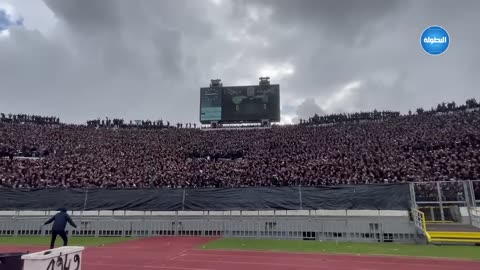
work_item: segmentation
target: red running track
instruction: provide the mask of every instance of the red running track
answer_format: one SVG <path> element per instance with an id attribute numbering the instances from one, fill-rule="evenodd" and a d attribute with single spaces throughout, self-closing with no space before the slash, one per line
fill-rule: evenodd
<path id="1" fill-rule="evenodd" d="M 93 247 L 85 249 L 82 270 L 115 270 L 138 269 L 189 270 L 307 270 L 315 269 L 342 270 L 450 270 L 460 269 L 467 270 L 480 270 L 480 262 L 461 260 L 412 258 L 377 256 L 310 254 L 274 252 L 236 251 L 222 251 L 196 250 L 195 248 L 204 243 L 209 242 L 212 238 L 161 237 L 137 240 L 101 247 Z M 41 247 L 30 248 L 26 247 L 14 247 L 0 246 L 0 253 L 5 252 L 28 251 L 32 252 L 46 249 Z"/>

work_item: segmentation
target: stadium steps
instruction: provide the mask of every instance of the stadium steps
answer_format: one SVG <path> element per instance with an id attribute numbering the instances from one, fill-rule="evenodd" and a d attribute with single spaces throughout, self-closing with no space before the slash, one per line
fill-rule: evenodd
<path id="1" fill-rule="evenodd" d="M 430 238 L 430 243 L 435 244 L 449 243 L 458 244 L 480 244 L 480 229 L 470 225 L 462 224 L 431 224 L 427 225 L 427 231 Z"/>

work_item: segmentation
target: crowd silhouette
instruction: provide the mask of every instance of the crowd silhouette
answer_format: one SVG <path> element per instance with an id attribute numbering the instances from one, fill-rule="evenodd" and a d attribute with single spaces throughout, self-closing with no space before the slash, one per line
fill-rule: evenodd
<path id="1" fill-rule="evenodd" d="M 148 120 L 134 120 L 136 121 L 131 120 L 128 122 L 123 119 L 109 119 L 108 117 L 105 119 L 101 119 L 91 120 L 87 121 L 87 126 L 91 127 L 112 128 L 124 128 L 147 129 L 160 129 L 173 128 L 169 121 L 164 122 L 163 120 L 154 121 Z M 175 128 L 197 128 L 197 123 L 177 123 Z"/>
<path id="2" fill-rule="evenodd" d="M 390 111 L 379 111 L 375 110 L 371 112 L 342 113 L 319 116 L 317 113 L 308 119 L 300 119 L 300 125 L 327 125 L 349 123 L 358 123 L 368 121 L 381 121 L 400 117 L 400 112 Z M 415 111 L 418 115 L 425 114 L 429 115 L 446 113 L 463 112 L 473 110 L 480 109 L 480 104 L 473 98 L 466 100 L 466 103 L 458 106 L 454 101 L 448 103 L 444 102 L 429 110 L 424 110 L 423 108 L 419 108 Z M 412 115 L 411 109 L 407 115 Z"/>
<path id="3" fill-rule="evenodd" d="M 317 114 L 307 120 L 300 119 L 300 125 L 323 125 L 345 123 L 357 123 L 367 121 L 378 121 L 396 118 L 400 116 L 400 112 L 384 111 L 378 111 L 376 110 L 372 112 L 343 113 L 320 116 Z"/>
<path id="4" fill-rule="evenodd" d="M 59 124 L 61 120 L 57 117 L 47 117 L 34 115 L 20 114 L 10 114 L 0 113 L 0 123 L 25 123 L 46 124 Z"/>

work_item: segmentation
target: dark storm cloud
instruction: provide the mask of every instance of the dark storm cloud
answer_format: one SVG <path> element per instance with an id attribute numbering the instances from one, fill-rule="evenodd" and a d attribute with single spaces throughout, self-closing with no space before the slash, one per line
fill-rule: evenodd
<path id="1" fill-rule="evenodd" d="M 283 113 L 291 118 L 305 117 L 313 113 L 382 109 L 408 110 L 422 106 L 429 107 L 444 100 L 454 100 L 458 103 L 478 94 L 475 84 L 479 58 L 476 47 L 480 39 L 475 35 L 480 1 L 394 1 L 366 0 L 362 1 L 278 0 L 221 1 L 220 6 L 208 1 L 185 0 L 139 1 L 121 0 L 44 0 L 48 7 L 58 20 L 57 28 L 48 34 L 20 27 L 11 29 L 11 37 L 0 39 L 0 111 L 51 114 L 59 115 L 63 120 L 79 122 L 86 119 L 107 116 L 131 119 L 169 119 L 175 121 L 198 121 L 198 88 L 208 85 L 211 78 L 221 78 L 226 86 L 238 83 L 256 84 L 261 72 L 266 72 L 274 83 L 281 83 Z M 422 31 L 432 24 L 442 25 L 449 31 L 452 40 L 450 49 L 442 56 L 430 57 L 421 50 L 419 37 Z"/>
<path id="2" fill-rule="evenodd" d="M 57 17 L 75 30 L 88 34 L 88 32 L 95 31 L 113 30 L 126 24 L 129 20 L 125 21 L 129 14 L 122 14 L 121 11 L 115 1 L 109 0 L 95 1 L 97 0 L 84 0 L 80 1 L 70 0 L 64 0 L 60 1 L 56 0 L 45 0 L 45 2 L 50 9 L 54 12 Z"/>
<path id="3" fill-rule="evenodd" d="M 274 13 L 272 17 L 274 21 L 288 27 L 300 27 L 305 30 L 302 34 L 313 36 L 320 36 L 329 40 L 336 39 L 337 43 L 352 44 L 368 41 L 369 36 L 376 34 L 372 30 L 382 22 L 389 22 L 394 20 L 403 11 L 408 4 L 408 1 L 403 0 L 393 0 L 391 1 L 379 0 L 347 1 L 337 0 L 300 0 L 296 1 L 284 0 L 259 0 L 255 2 L 259 5 L 268 5 L 273 7 Z M 383 27 L 388 28 L 387 23 Z"/>

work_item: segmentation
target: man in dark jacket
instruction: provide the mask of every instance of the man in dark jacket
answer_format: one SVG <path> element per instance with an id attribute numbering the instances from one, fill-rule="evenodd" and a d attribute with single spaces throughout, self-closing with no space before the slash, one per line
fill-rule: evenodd
<path id="1" fill-rule="evenodd" d="M 76 224 L 75 224 L 67 213 L 66 209 L 62 208 L 61 208 L 59 213 L 58 213 L 47 221 L 46 221 L 44 225 L 45 225 L 49 224 L 53 222 L 52 231 L 52 236 L 51 240 L 50 249 L 54 249 L 55 242 L 57 235 L 61 237 L 64 243 L 64 246 L 67 246 L 68 242 L 68 240 L 67 235 L 65 230 L 67 223 L 68 222 L 72 227 L 77 228 Z"/>

